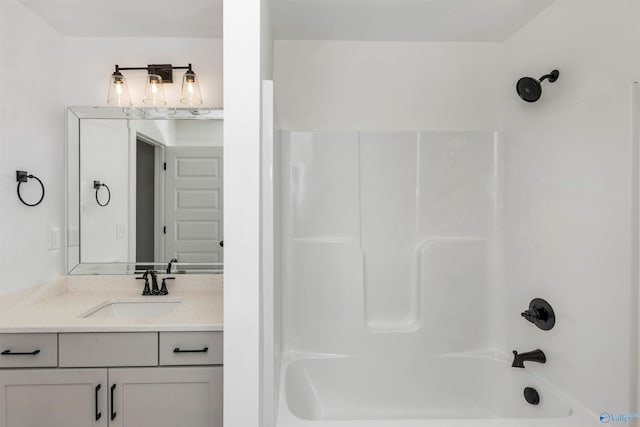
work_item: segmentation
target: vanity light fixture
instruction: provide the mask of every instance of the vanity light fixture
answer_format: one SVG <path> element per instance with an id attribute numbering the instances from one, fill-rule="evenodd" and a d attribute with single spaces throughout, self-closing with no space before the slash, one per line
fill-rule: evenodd
<path id="1" fill-rule="evenodd" d="M 126 79 L 119 70 L 118 66 L 116 64 L 116 69 L 110 78 L 108 100 L 108 104 L 123 107 L 130 107 L 132 103 Z"/>
<path id="2" fill-rule="evenodd" d="M 173 83 L 173 70 L 178 69 L 182 69 L 187 70 L 183 76 L 181 97 L 179 101 L 187 106 L 191 107 L 200 106 L 203 102 L 198 79 L 192 69 L 192 65 L 184 66 L 173 66 L 170 64 L 151 64 L 146 67 L 119 67 L 119 65 L 115 65 L 115 71 L 110 77 L 110 83 L 107 104 L 123 107 L 132 107 L 132 102 L 126 79 L 120 71 L 143 70 L 148 72 L 145 87 L 145 94 L 143 103 L 152 107 L 164 107 L 167 103 L 164 94 L 163 84 L 169 84 Z"/>
<path id="3" fill-rule="evenodd" d="M 189 68 L 185 73 L 183 77 L 182 88 L 182 92 L 180 102 L 187 105 L 191 107 L 195 107 L 201 105 L 203 102 L 199 86 L 199 83 L 196 74 L 192 71 L 190 63 Z"/>
<path id="4" fill-rule="evenodd" d="M 155 74 L 148 74 L 145 86 L 145 95 L 143 99 L 143 103 L 156 107 L 165 106 L 167 103 L 165 99 L 163 86 L 162 85 L 162 76 Z"/>

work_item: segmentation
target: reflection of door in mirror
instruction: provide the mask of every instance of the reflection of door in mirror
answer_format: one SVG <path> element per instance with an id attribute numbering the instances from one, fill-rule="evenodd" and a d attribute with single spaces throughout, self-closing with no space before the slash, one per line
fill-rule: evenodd
<path id="1" fill-rule="evenodd" d="M 156 196 L 156 147 L 139 136 L 136 141 L 136 243 L 136 262 L 152 262 L 155 258 L 155 250 L 156 240 L 154 234 L 154 227 Z"/>
<path id="2" fill-rule="evenodd" d="M 166 250 L 165 259 L 175 258 L 183 263 L 223 263 L 221 243 L 222 234 L 222 147 L 203 146 L 199 147 L 167 147 L 167 164 L 165 177 L 166 193 L 165 214 L 167 227 L 165 245 Z"/>

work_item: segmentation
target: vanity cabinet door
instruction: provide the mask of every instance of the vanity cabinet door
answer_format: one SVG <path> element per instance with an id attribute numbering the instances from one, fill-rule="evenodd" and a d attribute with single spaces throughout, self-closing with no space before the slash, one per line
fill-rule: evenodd
<path id="1" fill-rule="evenodd" d="M 41 369 L 37 370 L 0 370 L 0 427 L 107 427 L 107 369 L 68 370 L 50 369 Z"/>
<path id="2" fill-rule="evenodd" d="M 109 394 L 113 393 L 112 405 L 109 409 L 110 427 L 222 427 L 222 366 L 216 367 L 138 368 L 109 369 Z"/>

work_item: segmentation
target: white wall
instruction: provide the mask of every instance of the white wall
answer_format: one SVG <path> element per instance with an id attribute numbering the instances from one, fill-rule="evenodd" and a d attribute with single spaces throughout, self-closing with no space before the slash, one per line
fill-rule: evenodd
<path id="1" fill-rule="evenodd" d="M 274 127 L 275 123 L 274 88 L 273 82 L 274 44 L 272 29 L 271 0 L 261 0 L 261 47 L 260 52 L 261 62 L 261 169 L 261 332 L 260 358 L 261 362 L 261 414 L 263 427 L 271 427 L 275 425 L 275 415 L 277 411 L 277 400 L 279 385 L 281 314 L 279 303 L 281 285 L 278 281 L 276 260 L 280 260 L 275 239 L 278 228 L 278 218 L 275 208 L 277 200 L 274 171 L 276 156 L 274 156 L 275 142 Z"/>
<path id="2" fill-rule="evenodd" d="M 261 80 L 273 80 L 273 66 L 274 60 L 273 55 L 274 43 L 272 29 L 271 4 L 271 0 L 261 0 L 261 26 L 260 31 L 261 49 L 260 53 L 261 67 Z"/>
<path id="3" fill-rule="evenodd" d="M 637 250 L 636 224 L 632 223 L 638 183 L 631 180 L 638 172 L 631 136 L 632 121 L 640 120 L 638 111 L 631 115 L 631 83 L 640 79 L 639 34 L 637 21 L 640 11 L 637 0 L 589 1 L 559 0 L 504 43 L 509 84 L 503 94 L 502 115 L 506 136 L 503 141 L 504 175 L 504 262 L 508 320 L 507 341 L 515 350 L 526 351 L 539 347 L 547 353 L 548 364 L 531 368 L 596 412 L 636 412 L 631 391 L 637 364 L 635 349 L 638 331 L 632 323 L 637 313 L 637 260 L 631 257 Z M 517 319 L 532 297 L 546 298 L 556 310 L 557 326 L 549 332 L 543 332 Z M 511 83 L 525 75 L 539 77 L 555 68 L 561 70 L 557 83 L 543 83 L 543 98 L 535 104 L 522 103 L 514 94 Z"/>
<path id="4" fill-rule="evenodd" d="M 502 46 L 497 43 L 366 42 L 315 41 L 276 41 L 274 52 L 274 76 L 276 96 L 277 128 L 293 130 L 344 130 L 367 131 L 445 130 L 495 130 L 498 123 L 498 94 L 501 82 Z"/>
<path id="5" fill-rule="evenodd" d="M 0 170 L 0 272 L 0 293 L 25 288 L 64 274 L 64 239 L 60 243 L 60 249 L 49 251 L 48 232 L 50 228 L 58 229 L 62 240 L 64 238 L 65 138 L 65 104 L 62 97 L 63 78 L 61 53 L 65 42 L 53 29 L 15 0 L 1 0 L 0 5 Z M 46 195 L 41 205 L 29 208 L 21 204 L 16 195 L 16 170 L 25 170 L 41 179 L 46 187 Z M 36 201 L 39 196 L 39 186 L 32 180 L 27 184 L 23 184 L 25 200 Z"/>
<path id="6" fill-rule="evenodd" d="M 261 319 L 260 294 L 260 201 L 261 85 L 261 0 L 234 0 L 225 3 L 224 12 L 225 91 L 224 96 L 225 115 L 224 134 L 225 147 L 224 192 L 225 220 L 224 224 L 225 246 L 225 293 L 224 300 L 225 338 L 224 427 L 238 427 L 259 426 L 263 420 L 261 410 L 261 364 L 260 333 Z"/>

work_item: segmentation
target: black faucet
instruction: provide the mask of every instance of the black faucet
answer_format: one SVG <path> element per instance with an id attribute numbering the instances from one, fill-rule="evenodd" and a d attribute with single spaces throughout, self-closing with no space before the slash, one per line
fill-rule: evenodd
<path id="1" fill-rule="evenodd" d="M 158 285 L 156 272 L 152 270 L 148 269 L 144 273 L 142 277 L 136 278 L 139 279 L 145 280 L 145 283 L 142 295 L 146 296 L 149 295 L 157 295 L 161 294 Z M 149 283 L 149 276 L 151 276 L 152 282 L 152 287 L 150 290 Z"/>
<path id="2" fill-rule="evenodd" d="M 517 350 L 513 350 L 514 358 L 513 362 L 511 367 L 524 368 L 524 362 L 527 361 L 542 363 L 546 363 L 546 359 L 545 355 L 542 350 L 538 349 L 532 351 L 518 354 Z"/>
<path id="3" fill-rule="evenodd" d="M 158 285 L 157 274 L 156 272 L 151 270 L 149 273 L 151 277 L 152 281 L 151 295 L 158 295 L 160 294 L 160 290 Z"/>
<path id="4" fill-rule="evenodd" d="M 149 269 L 144 272 L 142 277 L 136 278 L 145 280 L 145 284 L 144 289 L 142 293 L 143 296 L 152 295 L 168 295 L 168 290 L 166 284 L 166 280 L 172 280 L 176 277 L 166 277 L 162 278 L 162 286 L 161 290 L 158 286 L 158 281 L 157 272 Z M 149 282 L 149 277 L 151 277 L 152 285 L 150 289 Z"/>

